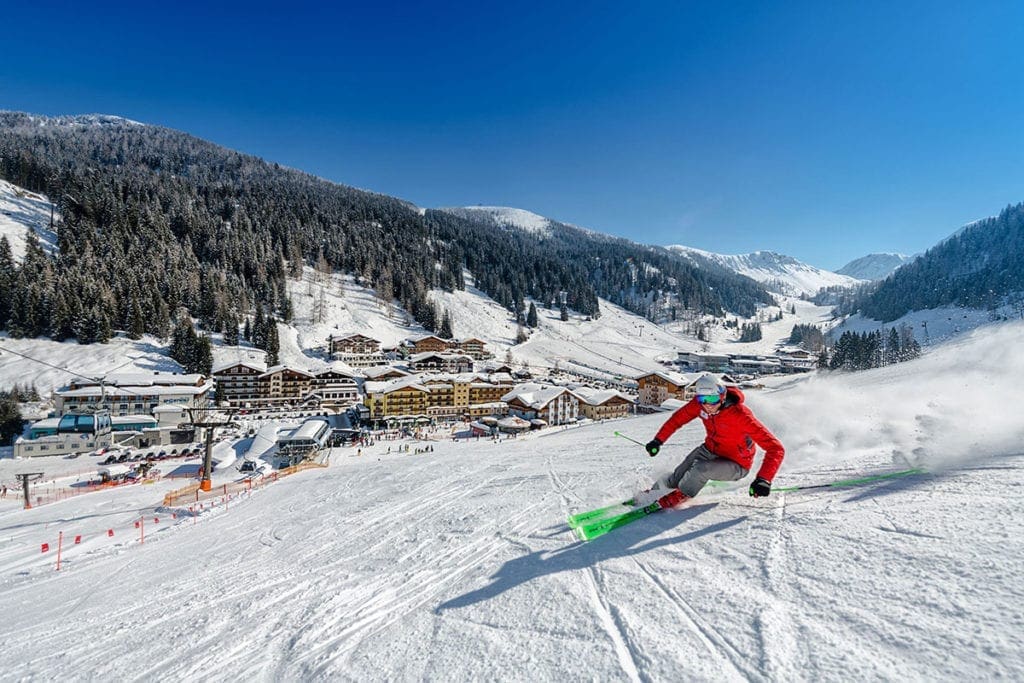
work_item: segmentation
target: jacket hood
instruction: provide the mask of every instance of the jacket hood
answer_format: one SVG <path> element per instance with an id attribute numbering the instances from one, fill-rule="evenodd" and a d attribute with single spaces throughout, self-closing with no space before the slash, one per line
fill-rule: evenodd
<path id="1" fill-rule="evenodd" d="M 725 402 L 724 401 L 723 408 L 738 404 L 742 404 L 745 400 L 745 396 L 738 387 L 727 387 Z"/>

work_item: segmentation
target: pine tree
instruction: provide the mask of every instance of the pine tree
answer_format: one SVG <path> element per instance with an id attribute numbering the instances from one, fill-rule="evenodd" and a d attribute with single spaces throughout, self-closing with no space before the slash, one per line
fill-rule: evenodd
<path id="1" fill-rule="evenodd" d="M 0 443 L 5 444 L 12 444 L 14 439 L 22 433 L 24 426 L 24 421 L 20 412 L 20 406 L 15 396 L 9 394 L 0 401 Z"/>
<path id="2" fill-rule="evenodd" d="M 536 308 L 534 302 L 531 301 L 528 312 L 526 320 L 527 325 L 531 328 L 536 329 L 538 326 L 538 316 Z"/>
<path id="3" fill-rule="evenodd" d="M 198 337 L 194 354 L 194 365 L 188 371 L 201 374 L 209 377 L 212 371 L 213 363 L 212 343 L 209 336 L 204 334 Z"/>
<path id="4" fill-rule="evenodd" d="M 11 314 L 11 305 L 10 301 L 16 281 L 16 271 L 13 257 L 9 242 L 6 236 L 0 236 L 0 329 L 6 328 Z"/>
<path id="5" fill-rule="evenodd" d="M 280 349 L 278 331 L 276 322 L 272 316 L 268 318 L 266 325 L 265 339 L 266 339 L 264 348 L 266 352 L 266 363 L 268 367 L 277 365 L 279 361 L 279 353 Z"/>
<path id="6" fill-rule="evenodd" d="M 439 332 L 439 337 L 446 339 L 450 339 L 454 338 L 451 317 L 449 311 L 445 308 Z"/>
<path id="7" fill-rule="evenodd" d="M 899 363 L 902 351 L 900 345 L 899 335 L 895 327 L 890 328 L 885 349 L 885 364 L 888 365 Z"/>
<path id="8" fill-rule="evenodd" d="M 225 326 L 223 338 L 223 343 L 228 346 L 238 346 L 239 342 L 239 333 L 237 316 L 232 312 L 229 316 Z"/>
<path id="9" fill-rule="evenodd" d="M 129 307 L 128 322 L 126 331 L 128 338 L 136 340 L 141 338 L 145 330 L 145 322 L 140 302 L 136 296 L 132 295 Z"/>

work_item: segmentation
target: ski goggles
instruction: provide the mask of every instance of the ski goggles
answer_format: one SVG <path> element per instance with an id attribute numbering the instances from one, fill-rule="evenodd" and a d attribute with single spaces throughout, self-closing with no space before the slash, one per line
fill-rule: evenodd
<path id="1" fill-rule="evenodd" d="M 723 396 L 719 394 L 713 394 L 709 395 L 697 395 L 696 398 L 700 404 L 708 405 L 712 405 L 717 404 L 722 400 Z"/>

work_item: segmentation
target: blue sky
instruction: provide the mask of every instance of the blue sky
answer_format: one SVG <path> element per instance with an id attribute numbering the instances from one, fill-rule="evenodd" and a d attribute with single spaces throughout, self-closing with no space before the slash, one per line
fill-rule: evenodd
<path id="1" fill-rule="evenodd" d="M 871 251 L 922 252 L 964 224 L 1024 198 L 1024 2 L 528 3 L 219 3 L 217 9 L 189 3 L 56 3 L 43 1 L 5 6 L 0 83 L 0 108 L 46 114 L 109 113 L 176 129 L 336 181 L 408 199 L 421 206 L 507 205 L 644 243 L 688 245 L 725 254 L 771 249 L 832 270 Z"/>

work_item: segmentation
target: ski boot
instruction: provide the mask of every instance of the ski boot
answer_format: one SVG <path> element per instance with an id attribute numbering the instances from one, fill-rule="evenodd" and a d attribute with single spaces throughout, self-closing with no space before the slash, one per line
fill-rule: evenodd
<path id="1" fill-rule="evenodd" d="M 667 509 L 683 503 L 690 498 L 677 489 L 673 489 L 658 499 L 658 505 L 663 509 Z"/>

